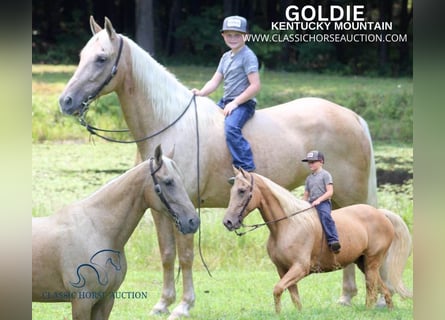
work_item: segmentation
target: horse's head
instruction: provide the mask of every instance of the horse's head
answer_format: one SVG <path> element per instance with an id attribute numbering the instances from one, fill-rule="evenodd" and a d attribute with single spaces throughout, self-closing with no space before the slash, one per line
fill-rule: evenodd
<path id="1" fill-rule="evenodd" d="M 174 151 L 173 149 L 167 156 L 163 156 L 160 144 L 155 151 L 155 157 L 150 159 L 150 171 L 154 185 L 154 189 L 147 190 L 146 198 L 153 200 L 149 202 L 152 203 L 151 207 L 157 211 L 163 212 L 169 216 L 174 220 L 179 231 L 184 234 L 196 232 L 200 224 L 200 220 L 185 188 L 179 169 L 172 159 Z M 157 195 L 153 197 L 154 191 Z"/>
<path id="2" fill-rule="evenodd" d="M 98 96 L 106 94 L 115 90 L 117 79 L 123 77 L 123 71 L 117 71 L 123 68 L 124 61 L 123 56 L 123 38 L 116 33 L 109 19 L 105 17 L 104 30 L 99 26 L 91 15 L 90 20 L 90 25 L 93 36 L 81 51 L 79 64 L 73 76 L 69 81 L 59 99 L 59 105 L 61 110 L 64 114 L 75 115 L 81 115 L 88 109 L 88 105 Z"/>
<path id="3" fill-rule="evenodd" d="M 257 208 L 257 201 L 254 195 L 254 175 L 243 170 L 234 168 L 235 178 L 233 185 L 230 192 L 230 197 L 229 204 L 224 217 L 223 223 L 229 231 L 232 231 L 240 228 L 243 220 L 250 212 Z"/>

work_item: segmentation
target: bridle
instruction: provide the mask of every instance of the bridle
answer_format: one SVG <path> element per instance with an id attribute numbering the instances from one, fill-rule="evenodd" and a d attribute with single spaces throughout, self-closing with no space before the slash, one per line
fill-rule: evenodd
<path id="1" fill-rule="evenodd" d="M 169 213 L 172 217 L 175 223 L 179 230 L 180 224 L 179 219 L 176 213 L 171 207 L 169 203 L 166 199 L 162 191 L 161 185 L 160 184 L 156 176 L 156 173 L 160 170 L 164 163 L 162 159 L 160 159 L 160 163 L 158 167 L 154 169 L 153 166 L 154 158 L 150 158 L 150 174 L 151 174 L 154 185 L 154 189 L 156 193 L 165 207 L 166 207 Z"/>
<path id="2" fill-rule="evenodd" d="M 304 212 L 312 208 L 313 207 L 308 207 L 281 218 L 276 219 L 257 224 L 249 225 L 244 225 L 241 221 L 241 226 L 244 228 L 249 228 L 249 229 L 243 232 L 239 232 L 236 230 L 234 230 L 235 234 L 239 236 L 242 236 L 249 232 L 253 231 L 258 228 L 264 226 L 284 220 L 303 212 Z M 250 177 L 251 177 L 250 182 L 250 187 L 249 194 L 239 214 L 238 213 L 238 217 L 242 222 L 242 216 L 248 205 L 253 196 L 253 188 L 254 182 L 253 175 L 251 172 Z"/>
<path id="3" fill-rule="evenodd" d="M 118 69 L 118 66 L 120 59 L 123 47 L 123 40 L 122 36 L 118 36 L 120 40 L 119 45 L 118 53 L 114 64 L 112 67 L 110 74 L 108 76 L 96 90 L 93 94 L 89 96 L 86 100 L 82 102 L 82 110 L 80 111 L 81 117 L 82 120 L 83 118 L 85 113 L 88 111 L 89 105 L 97 96 L 102 90 L 112 79 L 116 74 Z"/>
<path id="4" fill-rule="evenodd" d="M 242 221 L 243 214 L 247 208 L 248 205 L 253 196 L 253 187 L 254 179 L 253 181 L 253 176 L 251 173 L 250 178 L 250 186 L 249 193 L 244 204 L 243 205 L 238 215 L 237 216 L 239 220 Z M 237 230 L 234 230 L 236 234 L 240 236 L 241 234 L 238 233 Z M 245 227 L 242 222 L 241 222 L 241 226 Z"/>
<path id="5" fill-rule="evenodd" d="M 121 57 L 123 46 L 123 37 L 118 35 L 120 40 L 118 52 L 114 65 L 113 65 L 110 73 L 108 76 L 96 90 L 93 94 L 89 96 L 86 100 L 82 102 L 82 108 L 78 119 L 81 125 L 85 127 L 90 134 L 95 135 L 105 140 L 110 142 L 125 143 L 136 143 L 148 140 L 160 134 L 168 129 L 178 122 L 182 118 L 194 101 L 195 111 L 196 109 L 196 100 L 194 94 L 185 108 L 181 114 L 171 123 L 162 129 L 154 133 L 144 137 L 138 139 L 130 140 L 120 140 L 108 137 L 97 132 L 112 132 L 116 133 L 129 132 L 129 129 L 102 129 L 91 125 L 87 122 L 85 118 L 88 111 L 90 103 L 95 99 L 102 90 L 112 79 L 116 74 L 118 69 L 118 65 Z"/>

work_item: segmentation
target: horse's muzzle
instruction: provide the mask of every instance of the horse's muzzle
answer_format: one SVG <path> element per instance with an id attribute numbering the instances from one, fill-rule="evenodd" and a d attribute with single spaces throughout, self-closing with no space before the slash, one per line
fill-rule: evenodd
<path id="1" fill-rule="evenodd" d="M 227 218 L 226 217 L 223 221 L 224 226 L 230 231 L 233 231 L 240 228 L 241 224 L 241 222 L 240 221 L 236 222 L 232 222 L 231 219 Z"/>
<path id="2" fill-rule="evenodd" d="M 186 221 L 179 221 L 179 225 L 178 227 L 179 231 L 183 234 L 186 234 L 195 233 L 198 229 L 200 225 L 200 218 L 198 217 L 193 217 L 195 218 L 190 218 Z"/>

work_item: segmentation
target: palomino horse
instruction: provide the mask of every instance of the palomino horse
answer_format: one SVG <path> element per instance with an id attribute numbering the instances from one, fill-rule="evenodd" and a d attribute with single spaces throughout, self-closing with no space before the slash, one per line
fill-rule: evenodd
<path id="1" fill-rule="evenodd" d="M 93 35 L 81 51 L 79 65 L 60 97 L 59 104 L 63 113 L 78 116 L 83 120 L 91 102 L 100 96 L 113 92 L 117 93 L 125 120 L 133 137 L 137 142 L 138 154 L 141 159 L 146 159 L 149 151 L 160 142 L 166 146 L 175 144 L 178 150 L 176 162 L 183 172 L 187 173 L 184 182 L 190 197 L 196 206 L 222 208 L 227 206 L 230 187 L 226 180 L 233 175 L 230 154 L 226 146 L 224 131 L 224 115 L 215 102 L 206 97 L 193 97 L 191 91 L 133 41 L 115 31 L 110 21 L 105 17 L 104 30 L 90 17 L 90 24 Z M 358 203 L 376 204 L 376 173 L 371 139 L 366 122 L 351 110 L 321 98 L 301 98 L 274 107 L 258 110 L 243 128 L 243 133 L 251 145 L 258 173 L 272 177 L 276 182 L 290 190 L 302 185 L 309 171 L 300 160 L 312 149 L 323 150 L 327 158 L 326 169 L 330 171 L 336 183 L 336 192 L 332 202 L 336 208 Z M 176 247 L 182 272 L 184 293 L 180 304 L 173 310 L 171 317 L 189 314 L 188 310 L 193 306 L 195 298 L 192 276 L 193 252 L 193 235 L 174 237 L 171 224 L 165 217 L 152 210 L 153 216 L 157 229 L 164 276 L 163 292 L 160 300 L 153 308 L 153 313 L 168 312 L 168 308 L 175 300 L 174 266 Z M 347 303 L 356 292 L 353 264 L 344 280 L 342 302 Z"/>
<path id="2" fill-rule="evenodd" d="M 148 207 L 153 208 L 165 215 L 174 222 L 181 233 L 193 233 L 197 231 L 200 221 L 193 205 L 187 194 L 177 167 L 171 159 L 162 155 L 162 149 L 157 147 L 154 159 L 147 160 L 113 180 L 87 198 L 65 207 L 52 216 L 36 218 L 32 218 L 32 301 L 43 302 L 72 302 L 72 319 L 108 319 L 114 302 L 114 295 L 123 281 L 127 270 L 124 247 Z"/>
<path id="3" fill-rule="evenodd" d="M 331 212 L 337 227 L 342 250 L 337 255 L 330 251 L 316 211 L 308 202 L 297 199 L 287 190 L 261 175 L 235 169 L 236 178 L 231 190 L 230 201 L 223 222 L 229 231 L 239 230 L 245 217 L 255 209 L 259 209 L 262 217 L 270 232 L 267 247 L 268 254 L 276 267 L 280 278 L 273 291 L 276 313 L 281 311 L 281 294 L 288 288 L 293 302 L 298 309 L 302 308 L 296 283 L 310 273 L 335 271 L 352 263 L 356 264 L 365 275 L 366 285 L 366 307 L 373 307 L 377 300 L 378 290 L 382 293 L 389 308 L 393 307 L 391 295 L 396 292 L 405 298 L 412 295 L 404 286 L 401 279 L 406 260 L 405 252 L 411 249 L 411 238 L 409 234 L 400 230 L 408 230 L 402 219 L 389 211 L 382 211 L 365 204 L 358 204 L 344 207 Z M 383 282 L 380 273 L 386 274 Z"/>

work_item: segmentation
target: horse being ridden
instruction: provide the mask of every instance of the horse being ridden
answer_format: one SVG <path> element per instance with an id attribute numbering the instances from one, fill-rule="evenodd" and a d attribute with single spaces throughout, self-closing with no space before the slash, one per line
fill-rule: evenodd
<path id="1" fill-rule="evenodd" d="M 162 155 L 162 149 L 158 147 L 153 158 L 144 162 L 111 181 L 90 196 L 63 208 L 54 215 L 32 219 L 32 301 L 41 302 L 72 302 L 72 319 L 108 319 L 114 302 L 114 294 L 119 288 L 125 277 L 127 266 L 124 250 L 125 245 L 147 208 L 154 208 L 173 221 L 181 233 L 193 233 L 197 231 L 200 222 L 193 205 L 186 192 L 177 167 L 171 159 Z"/>
<path id="2" fill-rule="evenodd" d="M 273 291 L 276 313 L 281 312 L 281 296 L 285 289 L 289 290 L 292 300 L 298 309 L 302 308 L 297 287 L 297 282 L 311 273 L 326 272 L 338 270 L 352 263 L 356 264 L 365 275 L 366 283 L 366 307 L 373 307 L 377 300 L 378 292 L 382 293 L 389 308 L 393 307 L 390 288 L 404 297 L 411 295 L 401 282 L 400 272 L 394 272 L 383 281 L 379 271 L 385 263 L 385 270 L 404 268 L 406 260 L 404 246 L 411 243 L 410 238 L 406 239 L 403 232 L 399 233 L 400 226 L 393 226 L 392 221 L 385 215 L 395 215 L 387 211 L 382 211 L 368 205 L 362 204 L 347 206 L 333 211 L 332 216 L 335 221 L 342 246 L 340 253 L 336 254 L 329 250 L 321 224 L 316 211 L 308 202 L 295 198 L 290 192 L 261 175 L 235 169 L 236 177 L 231 192 L 230 201 L 223 222 L 229 232 L 241 228 L 244 218 L 257 207 L 270 232 L 267 247 L 268 254 L 276 267 L 280 278 Z M 392 245 L 399 250 L 387 251 Z M 403 223 L 403 220 L 393 220 L 397 223 Z"/>
<path id="3" fill-rule="evenodd" d="M 184 178 L 185 186 L 195 206 L 223 208 L 227 206 L 229 195 L 227 180 L 232 174 L 230 153 L 225 146 L 224 125 L 224 116 L 216 104 L 208 98 L 196 97 L 169 72 L 133 41 L 115 31 L 110 21 L 106 17 L 103 30 L 90 16 L 90 24 L 93 35 L 81 52 L 78 68 L 62 93 L 59 101 L 62 113 L 80 116 L 83 120 L 92 100 L 111 92 L 117 93 L 125 120 L 137 144 L 139 159 L 146 159 L 149 153 L 157 144 L 176 145 L 178 156 L 175 160 L 182 171 L 189 173 Z M 341 207 L 356 203 L 367 203 L 376 205 L 376 175 L 371 138 L 366 122 L 354 112 L 329 101 L 318 98 L 302 98 L 276 106 L 256 111 L 254 117 L 243 127 L 243 134 L 250 143 L 255 157 L 256 171 L 266 176 L 273 176 L 276 182 L 290 190 L 302 185 L 308 172 L 304 165 L 296 163 L 305 156 L 307 149 L 322 148 L 332 161 L 325 168 L 330 171 L 337 184 L 336 193 L 332 200 L 334 207 Z M 176 299 L 174 276 L 175 255 L 171 252 L 177 252 L 183 276 L 183 300 L 172 312 L 170 318 L 187 316 L 195 300 L 192 272 L 194 243 L 192 235 L 177 235 L 172 232 L 172 223 L 156 210 L 151 210 L 157 230 L 164 275 L 161 299 L 153 308 L 152 313 L 169 313 L 168 308 Z M 348 303 L 357 292 L 353 265 L 345 275 L 341 302 Z M 191 155 L 198 155 L 196 160 L 191 161 Z M 198 196 L 198 181 L 200 188 Z"/>

